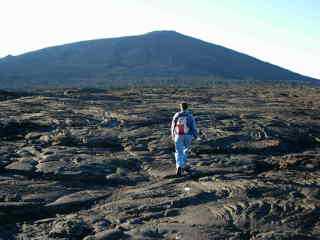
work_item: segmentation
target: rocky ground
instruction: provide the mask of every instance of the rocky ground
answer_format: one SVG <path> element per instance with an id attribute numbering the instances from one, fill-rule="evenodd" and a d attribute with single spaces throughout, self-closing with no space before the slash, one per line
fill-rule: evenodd
<path id="1" fill-rule="evenodd" d="M 165 89 L 87 90 L 76 89 L 43 91 L 28 95 L 0 92 L 0 239 L 150 239 L 320 239 L 320 89 L 311 87 L 275 86 L 219 85 L 213 88 L 185 89 Z M 194 141 L 190 151 L 189 170 L 180 178 L 176 178 L 172 144 L 169 129 L 171 119 L 181 101 L 190 102 L 200 130 L 201 140 Z"/>

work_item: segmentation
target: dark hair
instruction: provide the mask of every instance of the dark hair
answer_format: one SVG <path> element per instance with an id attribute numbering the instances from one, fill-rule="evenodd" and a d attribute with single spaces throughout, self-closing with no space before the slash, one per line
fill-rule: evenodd
<path id="1" fill-rule="evenodd" d="M 188 104 L 186 102 L 182 102 L 180 105 L 180 106 L 182 109 L 183 110 L 189 109 L 188 108 Z"/>

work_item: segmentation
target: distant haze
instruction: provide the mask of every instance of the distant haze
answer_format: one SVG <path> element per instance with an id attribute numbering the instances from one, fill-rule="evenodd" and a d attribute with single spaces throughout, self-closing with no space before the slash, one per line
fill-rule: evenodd
<path id="1" fill-rule="evenodd" d="M 1 2 L 0 15 L 0 30 L 1 34 L 0 57 L 4 57 L 9 54 L 16 55 L 41 48 L 89 39 L 106 38 L 133 35 L 164 29 L 173 30 L 233 49 L 302 74 L 320 79 L 320 49 L 319 45 L 320 39 L 320 1 L 314 0 L 298 0 L 294 1 L 284 0 L 271 0 L 267 1 L 257 0 L 243 1 L 237 0 L 221 1 L 207 0 L 187 1 L 177 0 L 173 1 L 165 0 L 118 0 L 114 1 L 90 0 L 70 0 L 66 1 L 32 0 L 27 1 L 5 0 Z"/>

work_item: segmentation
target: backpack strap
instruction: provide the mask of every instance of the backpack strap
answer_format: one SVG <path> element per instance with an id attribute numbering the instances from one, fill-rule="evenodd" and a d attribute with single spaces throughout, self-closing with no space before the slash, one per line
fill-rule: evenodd
<path id="1" fill-rule="evenodd" d="M 190 114 L 187 112 L 179 112 L 175 118 L 174 119 L 174 125 L 173 130 L 174 132 L 177 124 L 178 119 L 182 116 L 185 116 L 187 119 L 187 126 L 189 129 L 193 126 L 191 126 L 192 124 L 190 122 Z"/>

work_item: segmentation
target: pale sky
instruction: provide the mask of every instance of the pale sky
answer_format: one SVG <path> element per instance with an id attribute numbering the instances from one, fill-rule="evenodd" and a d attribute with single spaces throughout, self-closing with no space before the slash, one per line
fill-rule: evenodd
<path id="1" fill-rule="evenodd" d="M 154 30 L 172 30 L 233 49 L 302 74 L 320 79 L 320 0 L 162 0 L 7 0 L 0 0 L 0 58 L 9 54 L 16 55 L 46 47 L 85 40 L 143 34 Z"/>

